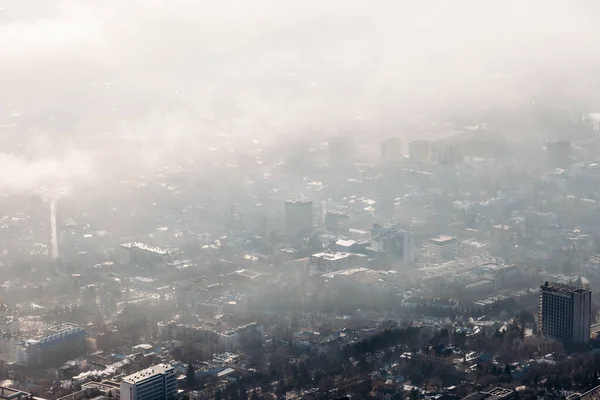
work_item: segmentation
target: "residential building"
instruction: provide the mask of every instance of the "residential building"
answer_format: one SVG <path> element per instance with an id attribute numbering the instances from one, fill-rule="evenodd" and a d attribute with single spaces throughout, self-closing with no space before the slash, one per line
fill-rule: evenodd
<path id="1" fill-rule="evenodd" d="M 571 153 L 572 149 L 570 141 L 560 140 L 562 141 L 549 142 L 551 141 L 546 142 L 546 150 L 548 157 L 548 162 L 550 167 L 557 168 L 566 169 L 570 169 L 571 163 Z"/>
<path id="2" fill-rule="evenodd" d="M 329 165 L 335 167 L 343 167 L 353 165 L 355 146 L 353 134 L 337 134 L 329 137 L 328 143 L 329 161 Z"/>
<path id="3" fill-rule="evenodd" d="M 432 161 L 438 164 L 443 165 L 453 164 L 457 162 L 459 158 L 457 152 L 456 146 L 454 143 L 445 141 L 439 141 L 432 144 Z"/>
<path id="4" fill-rule="evenodd" d="M 590 338 L 591 314 L 591 291 L 587 289 L 578 288 L 562 284 L 553 284 L 547 282 L 540 287 L 540 297 L 539 320 L 540 330 L 543 335 L 557 339 L 578 343 L 587 343 Z"/>
<path id="5" fill-rule="evenodd" d="M 87 334 L 85 330 L 73 324 L 63 324 L 49 329 L 47 335 L 34 339 L 30 339 L 21 343 L 16 346 L 15 355 L 15 360 L 17 364 L 27 367 L 57 365 L 71 359 L 85 355 L 86 351 L 86 342 Z"/>
<path id="6" fill-rule="evenodd" d="M 120 398 L 120 385 L 114 382 L 109 381 L 105 381 L 101 382 L 90 381 L 81 385 L 82 390 L 97 391 L 100 395 L 111 398 Z"/>
<path id="7" fill-rule="evenodd" d="M 316 355 L 324 355 L 336 348 L 340 348 L 347 336 L 347 334 L 343 331 L 337 331 L 327 335 L 322 335 L 321 333 L 312 331 L 302 331 L 294 334 L 292 341 L 293 347 L 310 352 Z"/>
<path id="8" fill-rule="evenodd" d="M 324 223 L 325 227 L 329 232 L 340 233 L 348 232 L 350 219 L 349 215 L 345 212 L 332 210 L 333 211 L 329 211 L 325 214 Z"/>
<path id="9" fill-rule="evenodd" d="M 514 395 L 515 391 L 511 389 L 497 387 L 488 391 L 482 392 L 484 391 L 480 392 L 485 395 L 486 395 L 486 399 L 495 400 L 510 400 L 514 398 Z"/>
<path id="10" fill-rule="evenodd" d="M 177 383 L 176 372 L 174 368 L 167 364 L 160 364 L 138 372 L 128 376 L 123 379 L 120 386 L 120 394 L 122 400 L 164 400 L 175 399 L 177 395 Z"/>
<path id="11" fill-rule="evenodd" d="M 421 350 L 417 353 L 417 357 L 423 362 L 435 365 L 452 365 L 455 357 L 455 353 L 453 348 L 442 345 L 438 345 L 434 346 L 428 346 Z"/>
<path id="12" fill-rule="evenodd" d="M 500 224 L 492 227 L 491 244 L 494 249 L 500 251 L 506 251 L 512 246 L 513 248 L 516 242 L 515 237 L 515 231 L 513 227 L 509 225 Z"/>
<path id="13" fill-rule="evenodd" d="M 430 164 L 432 160 L 432 148 L 430 140 L 416 140 L 411 142 L 409 146 L 409 156 L 411 161 L 415 163 L 422 164 Z"/>
<path id="14" fill-rule="evenodd" d="M 372 246 L 379 250 L 397 257 L 406 263 L 410 263 L 414 261 L 414 241 L 412 233 L 404 230 L 401 230 L 393 226 L 385 226 L 378 224 L 373 224 L 371 231 L 371 238 Z"/>
<path id="15" fill-rule="evenodd" d="M 123 243 L 119 250 L 119 261 L 121 265 L 133 263 L 139 266 L 146 267 L 155 267 L 164 266 L 173 260 L 174 252 L 173 250 L 165 249 L 139 242 Z"/>
<path id="16" fill-rule="evenodd" d="M 381 155 L 382 161 L 387 162 L 398 162 L 403 160 L 404 156 L 402 148 L 402 142 L 401 138 L 397 137 L 389 137 L 381 140 Z"/>
<path id="17" fill-rule="evenodd" d="M 313 213 L 313 205 L 311 200 L 301 200 L 297 201 L 289 200 L 285 202 L 286 235 L 290 238 L 298 239 L 308 234 L 312 231 Z"/>
<path id="18" fill-rule="evenodd" d="M 455 237 L 447 236 L 442 235 L 437 237 L 430 240 L 429 247 L 429 253 L 431 262 L 435 263 L 452 261 L 456 260 L 458 253 L 458 241 Z"/>
<path id="19" fill-rule="evenodd" d="M 251 342 L 253 339 L 262 341 L 263 337 L 263 325 L 255 322 L 253 322 L 219 334 L 218 342 L 222 349 L 226 351 L 232 351 L 240 347 L 246 341 Z"/>

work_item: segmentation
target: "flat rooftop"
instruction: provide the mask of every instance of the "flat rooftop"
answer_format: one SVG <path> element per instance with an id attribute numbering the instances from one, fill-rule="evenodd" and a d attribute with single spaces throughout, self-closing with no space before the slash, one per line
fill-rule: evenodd
<path id="1" fill-rule="evenodd" d="M 122 248 L 131 249 L 136 249 L 147 252 L 162 255 L 168 255 L 173 253 L 173 251 L 150 245 L 140 242 L 133 242 L 129 243 L 120 244 Z"/>
<path id="2" fill-rule="evenodd" d="M 455 237 L 445 235 L 441 235 L 439 236 L 431 239 L 431 241 L 432 243 L 440 245 L 447 244 L 454 242 L 457 240 Z"/>
<path id="3" fill-rule="evenodd" d="M 311 257 L 325 259 L 323 260 L 328 260 L 332 261 L 339 260 L 347 258 L 351 256 L 351 253 L 341 252 L 321 252 L 323 253 L 318 253 L 311 255 Z"/>
<path id="4" fill-rule="evenodd" d="M 513 393 L 513 390 L 499 387 L 496 387 L 487 392 L 486 393 L 492 396 L 496 396 L 501 397 L 507 396 Z"/>
<path id="5" fill-rule="evenodd" d="M 31 395 L 29 393 L 20 391 L 15 389 L 3 386 L 0 386 L 0 399 L 12 399 L 29 398 L 27 397 Z"/>
<path id="6" fill-rule="evenodd" d="M 305 205 L 312 204 L 312 201 L 310 200 L 286 200 L 286 205 Z"/>
<path id="7" fill-rule="evenodd" d="M 591 292 L 590 290 L 567 285 L 563 284 L 555 283 L 549 283 L 547 282 L 543 285 L 539 287 L 542 291 L 555 293 L 564 294 L 582 293 Z"/>
<path id="8" fill-rule="evenodd" d="M 174 368 L 167 364 L 159 364 L 152 367 L 142 370 L 123 378 L 123 382 L 131 384 L 137 384 L 147 379 L 155 376 L 167 372 L 174 370 Z"/>

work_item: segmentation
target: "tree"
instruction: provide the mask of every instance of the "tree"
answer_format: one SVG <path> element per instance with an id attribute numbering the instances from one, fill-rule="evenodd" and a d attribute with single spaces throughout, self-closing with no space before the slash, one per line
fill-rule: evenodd
<path id="1" fill-rule="evenodd" d="M 222 400 L 222 394 L 220 390 L 217 390 L 215 394 L 215 400 Z"/>
<path id="2" fill-rule="evenodd" d="M 190 362 L 187 369 L 186 376 L 186 383 L 189 388 L 194 388 L 196 383 L 195 380 L 195 372 L 191 362 Z"/>

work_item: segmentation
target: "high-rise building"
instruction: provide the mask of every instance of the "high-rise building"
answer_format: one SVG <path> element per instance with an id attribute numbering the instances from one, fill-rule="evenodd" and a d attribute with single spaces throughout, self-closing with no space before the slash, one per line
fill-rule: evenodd
<path id="1" fill-rule="evenodd" d="M 353 134 L 337 134 L 329 137 L 328 143 L 329 163 L 330 166 L 339 167 L 345 167 L 353 164 L 354 159 L 355 145 Z"/>
<path id="2" fill-rule="evenodd" d="M 432 161 L 442 165 L 453 164 L 458 161 L 458 156 L 456 146 L 454 143 L 445 141 L 438 141 L 432 144 Z"/>
<path id="3" fill-rule="evenodd" d="M 165 364 L 160 364 L 127 376 L 123 379 L 120 386 L 120 395 L 122 400 L 164 400 L 175 399 L 177 395 L 177 383 L 175 370 L 172 366 Z"/>
<path id="4" fill-rule="evenodd" d="M 382 161 L 387 162 L 397 162 L 401 161 L 404 157 L 402 146 L 402 140 L 398 137 L 389 137 L 381 140 L 381 155 Z"/>
<path id="5" fill-rule="evenodd" d="M 587 289 L 579 288 L 562 284 L 552 283 L 546 282 L 540 289 L 539 321 L 540 331 L 544 336 L 576 343 L 587 343 L 590 338 L 591 314 L 591 291 Z"/>
<path id="6" fill-rule="evenodd" d="M 313 216 L 312 201 L 308 200 L 301 200 L 297 201 L 289 200 L 285 202 L 286 231 L 286 235 L 290 238 L 296 239 L 304 236 L 312 231 L 312 222 Z"/>
<path id="7" fill-rule="evenodd" d="M 428 164 L 432 162 L 432 149 L 431 142 L 427 140 L 416 140 L 411 142 L 409 146 L 409 156 L 411 161 L 415 163 L 422 164 Z"/>
<path id="8" fill-rule="evenodd" d="M 331 232 L 348 232 L 349 228 L 350 217 L 347 213 L 340 211 L 332 210 L 326 212 L 324 220 L 324 224 L 326 229 Z"/>
<path id="9" fill-rule="evenodd" d="M 85 355 L 86 351 L 86 340 L 87 334 L 85 330 L 73 324 L 63 324 L 49 329 L 47 335 L 34 339 L 28 340 L 17 345 L 15 352 L 16 363 L 25 367 L 58 365 L 68 360 Z"/>
<path id="10" fill-rule="evenodd" d="M 548 162 L 550 167 L 556 168 L 569 169 L 571 165 L 571 153 L 572 149 L 570 141 L 563 140 L 552 142 L 548 141 L 545 146 L 548 157 Z"/>
<path id="11" fill-rule="evenodd" d="M 378 224 L 373 224 L 371 231 L 371 238 L 372 246 L 389 254 L 396 256 L 406 263 L 410 263 L 414 261 L 414 242 L 412 233 L 393 226 L 385 226 Z"/>
<path id="12" fill-rule="evenodd" d="M 455 237 L 447 236 L 438 236 L 438 237 L 431 239 L 429 245 L 429 253 L 431 262 L 444 262 L 453 261 L 457 259 L 458 253 L 458 241 Z"/>

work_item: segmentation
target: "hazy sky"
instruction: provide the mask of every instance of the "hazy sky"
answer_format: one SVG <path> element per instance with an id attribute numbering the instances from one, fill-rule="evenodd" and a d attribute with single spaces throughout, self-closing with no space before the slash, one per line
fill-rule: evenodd
<path id="1" fill-rule="evenodd" d="M 82 138 L 105 133 L 143 135 L 156 143 L 147 150 L 159 151 L 167 145 L 190 140 L 204 147 L 216 131 L 250 136 L 295 134 L 314 127 L 323 132 L 348 128 L 375 129 L 387 119 L 399 119 L 428 110 L 468 105 L 505 106 L 531 102 L 531 95 L 548 90 L 559 90 L 569 98 L 585 98 L 595 81 L 600 45 L 600 29 L 594 17 L 600 9 L 597 1 L 533 0 L 441 0 L 397 1 L 206 0 L 0 0 L 0 126 L 17 122 L 20 138 L 44 138 L 36 157 L 52 157 L 50 149 L 68 143 L 61 160 L 79 160 L 91 155 Z"/>

